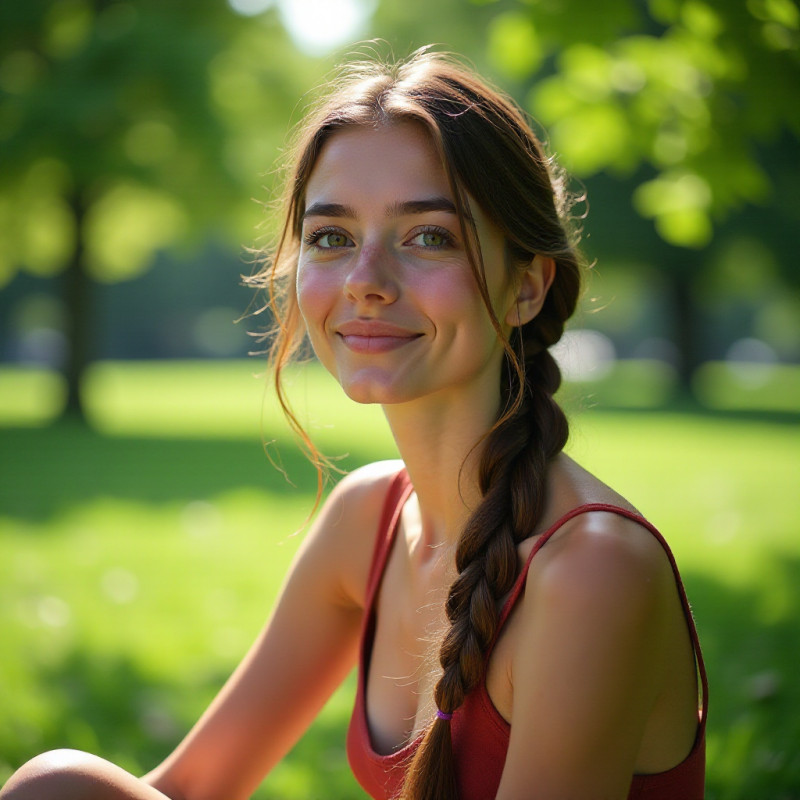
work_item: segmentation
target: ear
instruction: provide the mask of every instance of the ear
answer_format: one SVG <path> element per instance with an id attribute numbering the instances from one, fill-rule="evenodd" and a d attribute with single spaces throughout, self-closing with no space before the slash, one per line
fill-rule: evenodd
<path id="1" fill-rule="evenodd" d="M 514 303 L 506 315 L 505 322 L 512 327 L 520 327 L 533 319 L 540 311 L 555 275 L 556 266 L 553 258 L 540 255 L 536 255 L 523 274 L 519 285 Z"/>

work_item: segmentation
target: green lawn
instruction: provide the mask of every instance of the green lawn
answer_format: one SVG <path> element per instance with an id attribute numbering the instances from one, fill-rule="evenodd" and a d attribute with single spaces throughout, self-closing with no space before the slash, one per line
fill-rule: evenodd
<path id="1" fill-rule="evenodd" d="M 289 438 L 253 361 L 219 364 L 99 365 L 86 383 L 94 430 L 75 425 L 38 425 L 57 408 L 59 386 L 49 375 L 11 370 L 0 372 L 0 782 L 19 762 L 42 749 L 66 745 L 93 750 L 137 772 L 150 767 L 171 748 L 214 693 L 262 625 L 296 545 L 313 494 L 314 476 Z M 727 800 L 800 798 L 800 683 L 794 678 L 800 658 L 800 430 L 789 415 L 755 418 L 657 411 L 613 411 L 614 383 L 597 391 L 598 403 L 569 401 L 586 409 L 574 414 L 571 453 L 633 501 L 665 533 L 677 555 L 695 611 L 710 672 L 712 705 L 708 744 L 708 797 Z M 344 760 L 344 728 L 350 712 L 352 678 L 297 748 L 259 790 L 258 798 L 359 798 Z M 344 468 L 395 453 L 378 408 L 356 408 L 313 366 L 298 374 L 291 389 L 317 441 L 330 454 L 346 454 Z M 272 467 L 261 444 L 262 432 L 272 458 L 280 460 L 294 486 Z M 797 407 L 783 397 L 779 409 Z"/>

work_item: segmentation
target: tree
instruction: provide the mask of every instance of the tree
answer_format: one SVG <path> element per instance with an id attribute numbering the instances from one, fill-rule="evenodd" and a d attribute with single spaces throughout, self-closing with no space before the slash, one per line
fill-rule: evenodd
<path id="1" fill-rule="evenodd" d="M 630 187 L 635 212 L 651 221 L 667 246 L 659 258 L 674 287 L 676 339 L 683 353 L 683 377 L 687 381 L 695 365 L 692 302 L 694 287 L 706 264 L 703 250 L 711 241 L 715 230 L 749 206 L 777 203 L 775 195 L 786 181 L 781 168 L 765 156 L 765 149 L 784 154 L 784 165 L 797 170 L 797 139 L 800 134 L 800 12 L 794 0 L 607 0 L 533 0 L 491 3 L 496 13 L 488 28 L 488 58 L 547 131 L 552 149 L 561 156 L 570 172 L 590 182 L 592 177 L 605 172 Z M 784 191 L 780 201 L 786 230 L 800 218 L 800 195 Z M 785 279 L 797 285 L 800 277 L 793 258 L 778 259 Z M 481 7 L 487 0 L 472 0 Z"/>
<path id="2" fill-rule="evenodd" d="M 148 268 L 156 251 L 224 235 L 238 242 L 250 241 L 259 210 L 252 200 L 284 137 L 287 117 L 312 79 L 307 61 L 298 57 L 274 14 L 263 15 L 257 21 L 239 17 L 221 0 L 199 0 L 188 7 L 151 0 L 48 0 L 38 3 L 0 3 L 0 240 L 0 285 L 21 268 L 40 274 L 62 273 L 68 314 L 67 413 L 82 416 L 80 378 L 92 355 L 92 281 L 123 279 Z"/>
<path id="3" fill-rule="evenodd" d="M 656 175 L 641 184 L 634 199 L 637 211 L 653 220 L 665 241 L 694 248 L 710 241 L 713 220 L 746 203 L 757 203 L 768 197 L 772 183 L 756 156 L 754 145 L 775 142 L 784 130 L 800 136 L 800 105 L 796 102 L 800 81 L 800 12 L 793 0 L 752 0 L 746 3 L 730 3 L 725 0 L 615 0 L 600 5 L 583 0 L 563 0 L 557 3 L 532 2 L 497 15 L 490 30 L 489 51 L 498 67 L 512 80 L 532 78 L 550 55 L 554 55 L 555 73 L 538 81 L 527 98 L 531 112 L 549 128 L 554 148 L 565 156 L 572 170 L 584 176 L 605 170 L 627 175 L 641 163 L 650 164 Z"/>

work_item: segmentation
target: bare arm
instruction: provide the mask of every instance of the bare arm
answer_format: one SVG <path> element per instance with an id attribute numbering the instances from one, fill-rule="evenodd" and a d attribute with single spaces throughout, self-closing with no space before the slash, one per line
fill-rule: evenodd
<path id="1" fill-rule="evenodd" d="M 163 764 L 141 779 L 96 756 L 72 750 L 51 751 L 31 759 L 15 773 L 0 792 L 1 800 L 238 800 L 249 796 L 263 777 L 299 737 L 354 662 L 368 570 L 377 526 L 390 476 L 397 470 L 397 462 L 382 462 L 353 473 L 335 488 L 294 561 L 272 616 L 253 647 L 202 718 L 176 750 Z"/>
<path id="2" fill-rule="evenodd" d="M 390 470 L 387 465 L 374 465 L 345 478 L 331 494 L 296 557 L 270 619 L 250 651 L 203 716 L 171 756 L 143 780 L 176 800 L 234 800 L 248 797 L 262 779 L 298 739 L 355 662 L 368 565 Z"/>
<path id="3" fill-rule="evenodd" d="M 627 796 L 643 732 L 663 682 L 664 634 L 672 588 L 672 575 L 660 546 L 634 523 L 596 514 L 578 518 L 570 529 L 546 544 L 531 566 L 522 608 L 524 633 L 513 661 L 513 718 L 507 759 L 497 797 L 501 800 L 532 796 L 540 800 L 624 800 Z"/>

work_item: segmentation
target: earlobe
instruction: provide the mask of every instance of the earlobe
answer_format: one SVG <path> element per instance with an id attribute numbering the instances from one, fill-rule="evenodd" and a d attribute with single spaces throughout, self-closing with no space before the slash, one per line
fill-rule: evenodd
<path id="1" fill-rule="evenodd" d="M 519 327 L 530 321 L 537 316 L 541 309 L 554 278 L 556 267 L 553 257 L 536 255 L 522 276 L 514 303 L 506 315 L 506 323 L 514 327 Z"/>

